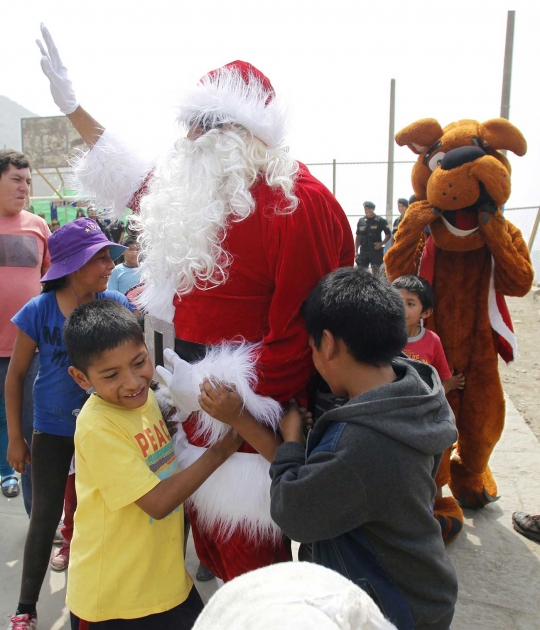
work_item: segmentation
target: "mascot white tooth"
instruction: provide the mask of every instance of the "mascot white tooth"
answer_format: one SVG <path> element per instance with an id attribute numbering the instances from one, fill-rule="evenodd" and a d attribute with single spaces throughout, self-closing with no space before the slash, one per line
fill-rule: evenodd
<path id="1" fill-rule="evenodd" d="M 153 165 L 140 159 L 80 108 L 66 75 L 55 74 L 55 63 L 42 65 L 51 82 L 53 96 L 92 149 L 75 164 L 80 189 L 103 205 L 122 213 L 126 205 L 134 210 L 141 233 L 145 288 L 141 298 L 148 313 L 174 322 L 177 354 L 196 366 L 191 369 L 170 356 L 169 393 L 186 419 L 176 437 L 177 457 L 183 468 L 196 460 L 210 443 L 228 430 L 214 419 L 196 412 L 199 378 L 209 376 L 234 384 L 251 414 L 271 432 L 277 429 L 281 404 L 294 397 L 306 402 L 306 386 L 315 373 L 299 308 L 321 277 L 337 267 L 353 265 L 354 247 L 349 222 L 333 195 L 290 155 L 284 144 L 286 117 L 269 79 L 247 62 L 236 61 L 205 75 L 181 103 L 179 119 L 188 131 L 187 138 L 174 138 L 171 150 Z M 217 577 L 228 580 L 247 571 L 290 558 L 290 547 L 270 518 L 269 463 L 246 442 L 193 496 L 188 506 L 198 557 Z"/>

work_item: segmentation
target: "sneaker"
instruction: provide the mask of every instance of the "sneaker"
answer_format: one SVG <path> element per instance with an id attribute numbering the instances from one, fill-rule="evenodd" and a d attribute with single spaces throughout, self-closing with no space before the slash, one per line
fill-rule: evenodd
<path id="1" fill-rule="evenodd" d="M 200 563 L 196 573 L 196 579 L 201 582 L 204 582 L 209 581 L 215 578 L 214 574 L 212 574 L 210 570 L 207 568 L 201 563 Z"/>
<path id="2" fill-rule="evenodd" d="M 13 475 L 5 477 L 1 480 L 1 490 L 3 495 L 8 498 L 13 498 L 18 496 L 20 490 L 19 485 L 19 481 L 17 477 Z"/>
<path id="3" fill-rule="evenodd" d="M 57 529 L 54 536 L 53 543 L 55 545 L 61 545 L 64 543 L 64 539 L 62 535 L 61 530 L 64 525 L 62 521 L 60 521 Z"/>
<path id="4" fill-rule="evenodd" d="M 8 630 L 35 630 L 37 627 L 37 615 L 32 617 L 28 614 L 20 614 L 12 617 Z"/>
<path id="5" fill-rule="evenodd" d="M 537 542 L 540 542 L 540 515 L 533 515 L 522 512 L 513 512 L 512 519 L 513 527 L 517 532 L 526 537 Z"/>
<path id="6" fill-rule="evenodd" d="M 66 570 L 69 564 L 70 547 L 69 543 L 64 542 L 56 555 L 51 560 L 51 567 L 53 571 L 60 572 Z"/>

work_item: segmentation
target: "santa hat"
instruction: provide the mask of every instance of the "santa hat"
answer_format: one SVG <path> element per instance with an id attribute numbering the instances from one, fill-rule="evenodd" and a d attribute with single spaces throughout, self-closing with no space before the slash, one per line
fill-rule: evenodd
<path id="1" fill-rule="evenodd" d="M 320 565 L 303 562 L 283 562 L 246 573 L 228 582 L 214 594 L 196 621 L 194 630 L 244 630 L 248 629 L 267 630 L 307 630 L 315 628 L 319 630 L 396 630 L 395 626 L 385 618 L 369 595 L 358 586 L 341 575 Z"/>
<path id="2" fill-rule="evenodd" d="M 251 64 L 241 61 L 234 61 L 205 75 L 194 89 L 186 93 L 180 105 L 179 121 L 190 127 L 194 124 L 200 125 L 207 129 L 215 128 L 225 124 L 236 124 L 241 125 L 271 148 L 276 148 L 282 145 L 285 133 L 286 117 L 283 108 L 276 99 L 274 90 L 268 78 Z"/>

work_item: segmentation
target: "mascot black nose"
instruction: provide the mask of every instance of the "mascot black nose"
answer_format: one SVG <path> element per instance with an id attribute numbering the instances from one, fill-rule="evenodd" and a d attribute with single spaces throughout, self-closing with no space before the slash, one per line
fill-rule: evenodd
<path id="1" fill-rule="evenodd" d="M 450 170 L 476 160 L 486 155 L 486 152 L 476 146 L 464 146 L 451 150 L 445 154 L 440 165 L 443 170 Z"/>

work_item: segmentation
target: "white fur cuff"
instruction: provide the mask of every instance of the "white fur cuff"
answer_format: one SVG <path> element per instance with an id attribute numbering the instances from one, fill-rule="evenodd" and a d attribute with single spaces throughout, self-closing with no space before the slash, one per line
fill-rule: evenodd
<path id="1" fill-rule="evenodd" d="M 90 151 L 82 152 L 76 157 L 71 160 L 70 164 L 73 169 L 70 184 L 76 191 L 77 196 L 90 200 L 99 207 L 112 208 L 117 217 L 121 217 L 128 204 L 142 184 L 153 167 L 152 160 L 143 158 L 119 139 L 109 132 L 105 131 Z"/>

